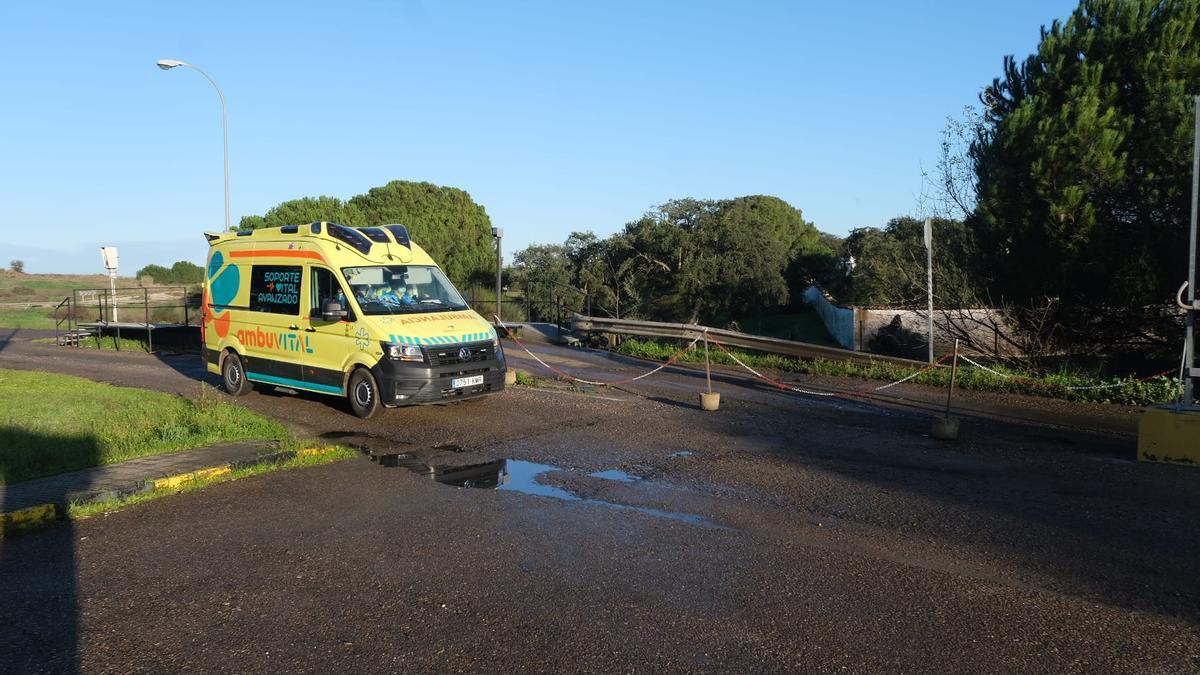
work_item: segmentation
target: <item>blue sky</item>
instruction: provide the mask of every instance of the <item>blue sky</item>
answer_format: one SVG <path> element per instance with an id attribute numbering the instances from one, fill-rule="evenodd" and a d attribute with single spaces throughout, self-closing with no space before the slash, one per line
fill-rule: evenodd
<path id="1" fill-rule="evenodd" d="M 120 245 L 123 271 L 183 259 L 202 261 L 207 249 L 199 232 L 221 228 L 223 220 L 220 111 L 216 93 L 195 71 L 156 69 L 157 58 L 182 59 L 204 68 L 219 82 L 229 103 L 232 217 L 263 212 L 282 200 L 323 194 L 346 198 L 397 178 L 465 188 L 505 232 L 507 253 L 534 242 L 559 242 L 575 229 L 610 234 L 657 203 L 676 197 L 718 198 L 761 193 L 784 197 L 824 231 L 839 233 L 915 211 L 923 167 L 933 167 L 945 116 L 959 113 L 1000 70 L 1004 54 L 1028 55 L 1042 25 L 1066 16 L 1077 3 L 1059 0 L 1013 0 L 1005 3 L 897 2 L 525 2 L 511 3 L 407 2 L 0 2 L 0 80 L 7 100 L 0 110 L 0 264 L 22 257 L 30 272 L 99 272 L 99 245 Z"/>

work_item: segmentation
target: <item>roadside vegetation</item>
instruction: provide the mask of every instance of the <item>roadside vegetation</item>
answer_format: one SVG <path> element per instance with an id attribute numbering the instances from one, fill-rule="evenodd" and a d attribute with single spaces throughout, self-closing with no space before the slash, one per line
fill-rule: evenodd
<path id="1" fill-rule="evenodd" d="M 200 284 L 204 281 L 204 269 L 198 265 L 189 261 L 177 261 L 170 268 L 155 264 L 148 265 L 138 270 L 135 276 L 144 285 L 184 285 L 188 286 Z"/>
<path id="2" fill-rule="evenodd" d="M 544 378 L 540 378 L 527 373 L 523 371 L 517 370 L 515 373 L 515 383 L 521 386 L 536 387 L 544 385 Z"/>
<path id="3" fill-rule="evenodd" d="M 99 275 L 28 274 L 10 271 L 0 271 L 0 328 L 39 329 L 51 329 L 55 328 L 54 308 L 62 299 L 72 294 L 72 290 L 107 288 L 109 284 L 108 276 Z M 132 280 L 119 278 L 119 283 L 127 284 Z"/>
<path id="4" fill-rule="evenodd" d="M 1006 378 L 992 374 L 961 361 L 955 385 L 963 389 L 995 392 L 1024 394 L 1084 402 L 1114 403 L 1139 406 L 1173 402 L 1178 394 L 1178 381 L 1167 377 L 1156 377 L 1142 382 L 1132 377 L 1105 379 L 1067 372 L 1040 375 L 1023 372 L 1000 365 L 988 365 L 993 369 L 1011 377 Z M 911 375 L 916 369 L 883 362 L 862 365 L 848 361 L 804 360 L 775 355 L 729 350 L 750 367 L 802 374 L 891 382 Z M 681 348 L 678 344 L 647 340 L 625 339 L 616 350 L 625 355 L 662 361 L 668 359 Z M 949 386 L 950 368 L 935 368 L 918 375 L 910 383 L 940 387 Z M 677 357 L 676 362 L 704 363 L 704 350 L 699 344 L 696 348 Z M 730 357 L 713 344 L 708 352 L 712 363 L 737 366 Z M 1076 390 L 1068 387 L 1091 387 L 1117 385 L 1108 388 Z"/>
<path id="5" fill-rule="evenodd" d="M 0 271 L 0 302 L 19 302 L 60 300 L 76 289 L 95 289 L 106 288 L 110 285 L 108 277 L 103 275 L 39 274 L 16 273 L 9 271 Z M 127 278 L 119 278 L 118 284 L 127 284 L 133 281 Z"/>
<path id="6" fill-rule="evenodd" d="M 55 322 L 52 316 L 53 308 L 47 307 L 32 308 L 0 307 L 0 328 L 17 329 L 39 329 L 54 330 Z"/>
<path id="7" fill-rule="evenodd" d="M 89 467 L 231 441 L 286 439 L 287 431 L 281 424 L 221 400 L 218 394 L 205 387 L 195 399 L 158 392 L 108 385 L 77 377 L 40 372 L 0 369 L 0 484 L 9 483 Z"/>
<path id="8" fill-rule="evenodd" d="M 127 338 L 119 338 L 114 335 L 106 335 L 100 338 L 94 337 L 80 340 L 81 347 L 113 351 L 147 351 L 147 343 L 142 340 Z M 57 344 L 54 337 L 32 339 L 32 342 L 42 344 Z"/>

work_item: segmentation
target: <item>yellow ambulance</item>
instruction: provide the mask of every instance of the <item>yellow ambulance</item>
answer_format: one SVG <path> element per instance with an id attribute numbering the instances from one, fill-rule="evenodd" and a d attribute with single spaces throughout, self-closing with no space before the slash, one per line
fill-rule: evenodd
<path id="1" fill-rule="evenodd" d="M 382 407 L 450 402 L 502 391 L 506 366 L 503 350 L 491 325 L 471 309 L 431 257 L 411 240 L 404 225 L 357 228 L 324 222 L 205 235 L 210 246 L 202 304 L 202 342 L 208 371 L 221 375 L 226 392 L 242 396 L 254 386 L 274 386 L 346 397 L 353 412 L 363 418 L 374 416 Z"/>

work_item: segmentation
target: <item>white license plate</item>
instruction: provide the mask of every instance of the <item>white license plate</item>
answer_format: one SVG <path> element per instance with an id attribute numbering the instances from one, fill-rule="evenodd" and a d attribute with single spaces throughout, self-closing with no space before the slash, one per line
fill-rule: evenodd
<path id="1" fill-rule="evenodd" d="M 451 380 L 451 388 L 460 388 L 474 386 L 483 384 L 485 378 L 481 375 L 462 378 L 455 378 Z"/>

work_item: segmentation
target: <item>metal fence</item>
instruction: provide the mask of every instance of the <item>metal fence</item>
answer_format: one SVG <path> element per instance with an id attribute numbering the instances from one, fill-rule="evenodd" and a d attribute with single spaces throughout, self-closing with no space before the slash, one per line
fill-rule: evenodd
<path id="1" fill-rule="evenodd" d="M 574 312 L 579 298 L 553 293 L 540 297 L 536 296 L 526 288 L 510 290 L 506 288 L 501 298 L 499 311 L 504 322 L 535 322 L 554 323 L 560 326 L 569 326 L 570 318 Z M 471 308 L 490 321 L 497 312 L 497 305 L 494 295 L 490 297 L 481 297 L 477 289 L 473 286 L 467 300 Z"/>
<path id="2" fill-rule="evenodd" d="M 97 348 L 106 333 L 116 336 L 114 344 L 119 350 L 123 329 L 127 337 L 145 341 L 147 351 L 154 351 L 155 332 L 186 330 L 199 325 L 202 319 L 200 314 L 201 292 L 198 287 L 174 286 L 129 288 L 76 289 L 54 309 L 56 342 L 80 347 L 88 337 L 95 337 Z M 186 334 L 182 338 L 175 336 L 177 341 L 188 342 Z"/>
<path id="3" fill-rule="evenodd" d="M 724 345 L 768 353 L 800 358 L 850 361 L 862 364 L 883 363 L 919 367 L 929 365 L 922 361 L 850 351 L 819 345 L 754 335 L 693 324 L 670 323 L 598 317 L 573 314 L 571 321 L 572 328 L 577 331 L 598 333 L 692 340 L 705 334 Z"/>
<path id="4" fill-rule="evenodd" d="M 107 289 L 78 289 L 73 291 L 71 301 L 74 322 L 81 324 L 126 324 L 172 326 L 199 325 L 201 293 L 198 287 L 176 286 L 146 287 Z"/>

